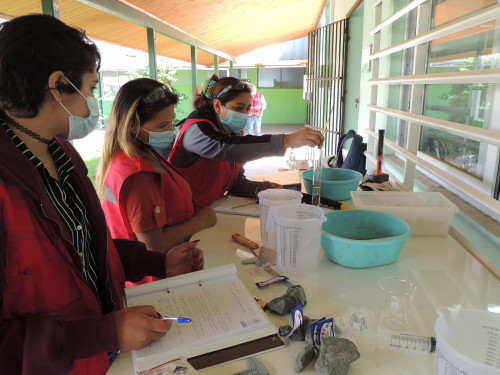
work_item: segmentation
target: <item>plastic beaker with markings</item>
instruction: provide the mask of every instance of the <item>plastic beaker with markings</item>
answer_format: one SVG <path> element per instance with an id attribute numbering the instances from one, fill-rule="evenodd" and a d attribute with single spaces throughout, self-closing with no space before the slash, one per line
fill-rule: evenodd
<path id="1" fill-rule="evenodd" d="M 275 233 L 276 265 L 279 271 L 283 272 L 285 276 L 302 276 L 314 273 L 318 268 L 320 261 L 320 253 L 322 225 L 326 218 L 322 208 L 315 206 L 299 204 L 294 204 L 275 207 L 271 207 L 267 224 L 267 228 L 274 226 Z"/>
<path id="2" fill-rule="evenodd" d="M 438 316 L 435 326 L 437 345 L 435 375 L 442 375 L 467 374 L 474 375 L 500 375 L 500 314 L 484 310 L 466 309 L 460 310 L 449 308 L 437 308 Z"/>
<path id="3" fill-rule="evenodd" d="M 291 204 L 300 204 L 302 199 L 302 193 L 297 191 L 286 189 L 268 189 L 258 193 L 260 214 L 261 232 L 261 236 L 262 246 L 271 249 L 275 249 L 274 236 L 274 226 L 266 228 L 270 207 Z"/>

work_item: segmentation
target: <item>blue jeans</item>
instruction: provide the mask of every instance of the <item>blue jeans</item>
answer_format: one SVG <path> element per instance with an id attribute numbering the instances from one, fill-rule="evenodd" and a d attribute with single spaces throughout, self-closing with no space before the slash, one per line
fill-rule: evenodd
<path id="1" fill-rule="evenodd" d="M 261 134 L 261 116 L 250 116 L 249 115 L 247 124 L 248 126 L 248 134 L 251 135 L 255 135 L 260 136 Z"/>

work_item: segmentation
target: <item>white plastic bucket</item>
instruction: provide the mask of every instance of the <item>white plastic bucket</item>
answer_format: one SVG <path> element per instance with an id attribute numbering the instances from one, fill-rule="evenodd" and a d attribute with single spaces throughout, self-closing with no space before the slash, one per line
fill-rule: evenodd
<path id="1" fill-rule="evenodd" d="M 437 346 L 435 375 L 500 375 L 500 314 L 479 310 L 466 309 L 460 310 L 439 307 L 437 311 L 439 316 L 435 324 Z"/>
<path id="2" fill-rule="evenodd" d="M 275 249 L 274 232 L 274 226 L 266 228 L 270 207 L 288 204 L 300 204 L 302 199 L 302 193 L 297 191 L 286 189 L 268 189 L 258 193 L 260 214 L 261 232 L 261 236 L 262 246 L 271 249 Z"/>
<path id="3" fill-rule="evenodd" d="M 319 266 L 322 224 L 326 219 L 323 209 L 315 206 L 298 204 L 292 204 L 275 207 L 271 207 L 267 224 L 267 227 L 274 226 L 275 233 L 276 265 L 279 271 L 283 272 L 285 276 L 304 276 L 315 272 Z"/>

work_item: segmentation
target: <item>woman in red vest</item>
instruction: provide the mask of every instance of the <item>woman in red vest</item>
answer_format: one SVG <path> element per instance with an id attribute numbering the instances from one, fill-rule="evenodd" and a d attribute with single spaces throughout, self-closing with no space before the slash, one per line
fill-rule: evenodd
<path id="1" fill-rule="evenodd" d="M 140 348 L 165 335 L 171 326 L 158 318 L 153 306 L 138 306 L 124 309 L 122 303 L 125 280 L 137 281 L 148 275 L 159 277 L 173 276 L 203 268 L 203 253 L 191 243 L 178 246 L 167 254 L 148 251 L 142 243 L 123 239 L 111 240 L 98 197 L 88 177 L 84 162 L 68 140 L 82 138 L 94 129 L 99 119 L 98 103 L 93 94 L 97 84 L 100 55 L 94 43 L 81 31 L 68 26 L 53 17 L 45 15 L 26 15 L 3 23 L 0 28 L 0 321 L 0 373 L 5 374 L 43 374 L 104 375 L 109 367 L 108 353 Z"/>
<path id="2" fill-rule="evenodd" d="M 313 146 L 323 144 L 323 134 L 307 127 L 291 134 L 252 136 L 243 136 L 242 132 L 246 125 L 251 103 L 251 91 L 249 85 L 233 77 L 219 78 L 215 75 L 205 82 L 194 104 L 196 110 L 178 125 L 179 133 L 169 158 L 169 160 L 190 184 L 196 207 L 206 207 L 227 192 L 237 196 L 248 197 L 256 197 L 259 192 L 266 189 L 280 187 L 280 185 L 267 181 L 257 182 L 247 180 L 244 175 L 243 164 L 249 161 L 268 156 L 282 156 L 289 147 Z"/>
<path id="3" fill-rule="evenodd" d="M 125 238 L 144 242 L 151 251 L 166 251 L 188 240 L 195 232 L 216 224 L 216 216 L 212 208 L 207 207 L 195 212 L 191 191 L 188 183 L 168 162 L 156 152 L 155 148 L 163 149 L 173 142 L 174 132 L 172 128 L 178 96 L 174 94 L 169 86 L 148 78 L 140 78 L 128 82 L 121 87 L 116 96 L 111 112 L 111 117 L 106 129 L 103 146 L 103 154 L 97 176 L 97 188 L 112 238 Z M 147 278 L 142 282 L 150 282 L 152 278 Z"/>

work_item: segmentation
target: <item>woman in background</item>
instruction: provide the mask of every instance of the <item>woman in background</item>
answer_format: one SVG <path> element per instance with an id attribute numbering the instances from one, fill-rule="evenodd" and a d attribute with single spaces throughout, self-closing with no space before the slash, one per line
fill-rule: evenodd
<path id="1" fill-rule="evenodd" d="M 207 207 L 227 192 L 237 196 L 248 197 L 256 197 L 260 191 L 270 188 L 278 188 L 282 186 L 269 181 L 257 182 L 247 180 L 244 175 L 243 163 L 267 156 L 282 156 L 288 147 L 314 146 L 322 144 L 324 138 L 320 132 L 306 128 L 291 134 L 252 136 L 243 136 L 242 132 L 247 123 L 248 113 L 251 106 L 251 91 L 249 85 L 233 77 L 219 78 L 215 75 L 203 84 L 201 92 L 196 99 L 194 105 L 196 110 L 183 121 L 177 125 L 179 132 L 173 148 L 170 154 L 169 160 L 190 184 L 196 207 Z"/>
<path id="2" fill-rule="evenodd" d="M 153 148 L 163 148 L 173 140 L 172 122 L 175 116 L 175 106 L 179 98 L 168 86 L 150 78 L 140 78 L 128 82 L 120 88 L 114 102 L 104 138 L 103 153 L 97 176 L 97 187 L 102 206 L 113 238 L 125 238 L 144 242 L 149 250 L 166 251 L 188 240 L 195 233 L 204 228 L 215 225 L 216 217 L 212 208 L 208 207 L 195 211 L 190 187 L 183 177 L 163 158 Z M 144 282 L 151 281 L 148 277 Z"/>

